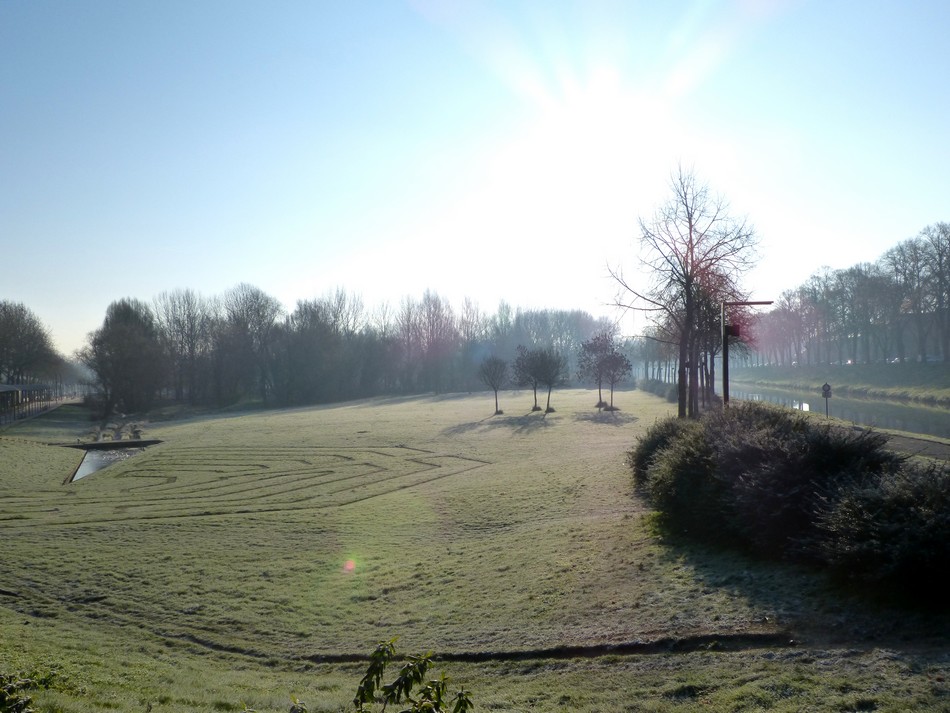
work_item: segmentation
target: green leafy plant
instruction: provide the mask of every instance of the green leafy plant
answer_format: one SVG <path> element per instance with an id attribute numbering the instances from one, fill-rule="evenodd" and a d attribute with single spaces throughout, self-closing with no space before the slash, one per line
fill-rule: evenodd
<path id="1" fill-rule="evenodd" d="M 0 713 L 34 713 L 35 709 L 32 705 L 32 698 L 25 691 L 36 687 L 36 682 L 30 678 L 17 675 L 5 674 L 0 674 Z"/>
<path id="2" fill-rule="evenodd" d="M 451 699 L 448 693 L 448 678 L 443 674 L 437 679 L 427 681 L 426 676 L 431 665 L 431 653 L 413 656 L 402 666 L 397 676 L 391 683 L 383 684 L 385 669 L 396 656 L 395 638 L 389 641 L 380 642 L 371 655 L 367 670 L 360 682 L 353 702 L 356 710 L 362 713 L 372 710 L 372 705 L 382 702 L 382 712 L 391 704 L 409 704 L 400 713 L 441 713 L 450 711 L 454 713 L 465 713 L 474 707 L 469 692 L 461 688 Z"/>

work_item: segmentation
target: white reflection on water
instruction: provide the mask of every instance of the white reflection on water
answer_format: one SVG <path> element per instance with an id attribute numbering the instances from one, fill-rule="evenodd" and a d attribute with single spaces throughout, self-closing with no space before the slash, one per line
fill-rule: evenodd
<path id="1" fill-rule="evenodd" d="M 103 450 L 88 450 L 75 474 L 71 481 L 76 481 L 100 470 L 116 463 L 127 459 L 144 451 L 144 448 L 123 448 L 125 449 Z"/>

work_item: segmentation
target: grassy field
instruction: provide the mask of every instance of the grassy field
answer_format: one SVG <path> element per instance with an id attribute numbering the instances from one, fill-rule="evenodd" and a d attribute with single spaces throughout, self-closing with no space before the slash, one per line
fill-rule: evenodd
<path id="1" fill-rule="evenodd" d="M 503 416 L 494 416 L 491 394 L 364 401 L 335 406 L 145 423 L 143 436 L 164 441 L 141 455 L 66 486 L 82 452 L 44 444 L 84 437 L 91 428 L 71 406 L 0 432 L 0 671 L 57 671 L 52 689 L 34 693 L 40 711 L 168 711 L 287 710 L 294 694 L 316 712 L 347 709 L 365 664 L 350 660 L 369 653 L 377 641 L 398 636 L 403 653 L 433 651 L 453 681 L 470 689 L 478 709 L 611 711 L 762 710 L 949 710 L 947 620 L 886 609 L 833 590 L 817 574 L 663 540 L 653 530 L 651 513 L 633 491 L 624 453 L 646 427 L 669 412 L 670 404 L 641 392 L 618 392 L 619 413 L 597 413 L 595 391 L 554 392 L 555 414 L 530 413 L 531 394 L 502 394 Z"/>

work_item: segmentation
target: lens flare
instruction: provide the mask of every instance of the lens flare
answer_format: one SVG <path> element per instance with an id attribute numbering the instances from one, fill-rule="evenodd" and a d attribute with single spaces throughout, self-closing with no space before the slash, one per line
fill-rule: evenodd
<path id="1" fill-rule="evenodd" d="M 343 567 L 343 571 L 347 573 L 351 573 L 355 571 L 356 565 L 355 561 L 353 559 L 349 559 L 344 562 Z"/>

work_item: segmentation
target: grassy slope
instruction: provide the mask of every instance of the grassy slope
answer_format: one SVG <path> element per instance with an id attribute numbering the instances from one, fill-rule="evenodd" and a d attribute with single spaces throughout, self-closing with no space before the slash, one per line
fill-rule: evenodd
<path id="1" fill-rule="evenodd" d="M 70 412 L 0 432 L 0 540 L 5 545 L 0 598 L 0 670 L 58 667 L 64 673 L 56 690 L 37 696 L 49 710 L 183 710 L 287 710 L 291 692 L 317 710 L 340 710 L 352 696 L 361 668 L 355 664 L 312 664 L 313 656 L 367 653 L 377 640 L 399 635 L 402 651 L 505 652 L 570 645 L 611 644 L 697 635 L 788 631 L 806 643 L 800 648 L 445 665 L 452 677 L 473 689 L 478 707 L 506 710 L 603 709 L 688 710 L 701 701 L 712 710 L 825 710 L 874 705 L 880 710 L 934 706 L 946 692 L 947 656 L 900 640 L 899 633 L 924 631 L 913 617 L 876 613 L 833 594 L 809 572 L 753 563 L 731 554 L 669 547 L 652 535 L 647 512 L 632 492 L 622 456 L 638 434 L 670 407 L 643 392 L 618 393 L 619 414 L 597 414 L 590 391 L 554 393 L 555 414 L 526 414 L 531 395 L 502 395 L 507 416 L 491 417 L 491 395 L 393 400 L 152 424 L 144 435 L 166 441 L 140 456 L 67 487 L 61 481 L 77 464 L 77 452 L 39 444 L 71 437 Z M 946 630 L 930 627 L 940 645 Z"/>
<path id="2" fill-rule="evenodd" d="M 904 364 L 837 365 L 786 367 L 761 367 L 730 370 L 731 380 L 789 390 L 802 390 L 819 395 L 823 383 L 831 383 L 836 395 L 881 399 L 890 399 L 950 407 L 950 365 L 939 363 L 908 363 Z"/>

